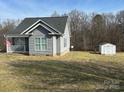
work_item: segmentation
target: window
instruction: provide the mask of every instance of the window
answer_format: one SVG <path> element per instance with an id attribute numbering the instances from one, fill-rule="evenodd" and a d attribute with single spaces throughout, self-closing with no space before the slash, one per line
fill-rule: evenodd
<path id="1" fill-rule="evenodd" d="M 45 38 L 35 38 L 35 50 L 38 51 L 43 51 L 47 50 L 47 39 Z"/>
<path id="2" fill-rule="evenodd" d="M 36 38 L 35 40 L 36 44 L 35 47 L 36 45 L 36 50 L 39 51 L 41 50 L 40 39 L 41 38 Z"/>
<path id="3" fill-rule="evenodd" d="M 64 38 L 64 47 L 67 47 L 67 40 L 68 39 Z"/>
<path id="4" fill-rule="evenodd" d="M 42 40 L 41 49 L 43 50 L 47 50 L 47 42 L 46 38 L 41 38 Z"/>
<path id="5" fill-rule="evenodd" d="M 19 37 L 15 38 L 13 36 L 12 41 L 12 45 L 25 45 L 25 38 L 17 38 Z"/>

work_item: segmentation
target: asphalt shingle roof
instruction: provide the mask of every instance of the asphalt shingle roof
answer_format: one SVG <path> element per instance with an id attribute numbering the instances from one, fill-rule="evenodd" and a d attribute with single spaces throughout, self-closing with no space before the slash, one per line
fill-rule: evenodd
<path id="1" fill-rule="evenodd" d="M 61 33 L 64 33 L 65 28 L 67 20 L 68 17 L 66 16 L 62 16 L 64 17 L 40 17 L 30 18 L 26 18 L 13 30 L 8 33 L 9 34 L 21 34 L 21 32 L 22 32 L 32 25 L 39 20 L 41 20 L 45 22 L 52 27 Z"/>

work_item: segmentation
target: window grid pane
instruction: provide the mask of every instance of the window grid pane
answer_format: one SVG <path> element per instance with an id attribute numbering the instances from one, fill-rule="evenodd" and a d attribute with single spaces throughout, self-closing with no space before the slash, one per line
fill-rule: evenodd
<path id="1" fill-rule="evenodd" d="M 36 38 L 36 44 L 39 43 L 40 43 L 40 38 Z"/>
<path id="2" fill-rule="evenodd" d="M 41 50 L 40 44 L 36 44 L 36 50 L 39 50 L 37 51 Z"/>

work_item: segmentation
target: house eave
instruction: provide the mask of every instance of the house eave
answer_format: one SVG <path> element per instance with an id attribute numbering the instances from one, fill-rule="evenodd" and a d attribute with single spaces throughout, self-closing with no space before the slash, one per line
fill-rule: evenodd
<path id="1" fill-rule="evenodd" d="M 59 36 L 63 34 L 53 33 L 47 33 L 50 35 L 59 35 Z"/>
<path id="2" fill-rule="evenodd" d="M 8 34 L 4 36 L 7 37 L 29 37 L 29 35 L 25 35 L 15 34 Z"/>

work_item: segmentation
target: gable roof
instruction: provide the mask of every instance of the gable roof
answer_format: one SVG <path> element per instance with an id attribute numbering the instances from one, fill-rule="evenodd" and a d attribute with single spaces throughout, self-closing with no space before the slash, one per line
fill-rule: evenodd
<path id="1" fill-rule="evenodd" d="M 109 45 L 107 44 L 112 45 L 116 46 L 114 44 L 110 43 L 109 43 L 104 42 L 99 44 L 100 46 L 103 45 Z"/>
<path id="2" fill-rule="evenodd" d="M 43 21 L 44 22 L 50 26 L 51 27 L 55 29 L 61 33 L 63 34 L 64 32 L 67 20 L 68 17 L 66 16 L 62 16 L 64 17 L 43 17 L 29 18 L 25 18 L 14 30 L 9 32 L 8 34 L 20 34 L 25 30 L 31 26 L 39 20 Z"/>

